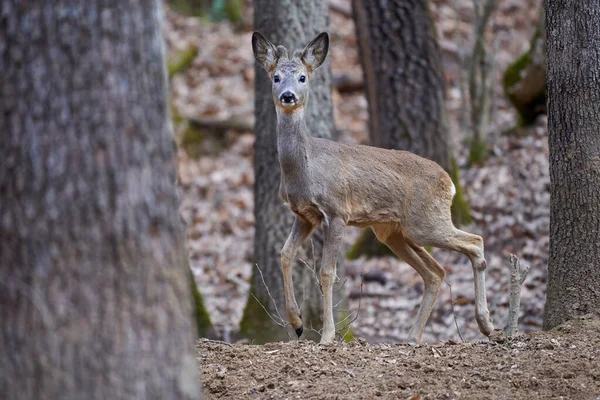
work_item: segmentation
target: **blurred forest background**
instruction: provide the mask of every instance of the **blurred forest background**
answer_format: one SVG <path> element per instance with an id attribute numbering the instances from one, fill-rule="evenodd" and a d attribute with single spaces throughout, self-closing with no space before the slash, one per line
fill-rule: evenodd
<path id="1" fill-rule="evenodd" d="M 522 292 L 520 329 L 525 331 L 541 329 L 546 287 L 549 237 L 549 202 L 548 141 L 545 111 L 543 41 L 540 29 L 541 0 L 430 0 L 429 7 L 435 25 L 445 84 L 446 123 L 462 186 L 471 211 L 465 213 L 461 227 L 483 237 L 486 248 L 488 301 L 493 323 L 502 327 L 507 316 L 509 285 L 508 253 L 515 253 L 532 267 Z M 181 213 L 187 225 L 190 264 L 217 337 L 233 342 L 243 337 L 238 332 L 251 287 L 255 230 L 254 199 L 254 100 L 255 69 L 250 40 L 253 28 L 252 0 L 216 1 L 167 0 L 164 34 L 167 43 L 173 119 L 178 146 L 179 180 L 182 197 Z M 352 326 L 355 335 L 374 341 L 397 341 L 405 339 L 422 296 L 422 280 L 412 268 L 395 257 L 368 246 L 356 246 L 362 235 L 358 228 L 351 228 L 345 236 L 344 255 L 345 276 L 340 276 L 343 296 L 348 296 L 350 311 L 360 309 Z M 333 114 L 337 138 L 340 142 L 370 144 L 368 105 L 351 0 L 333 0 L 328 3 Z M 456 322 L 464 339 L 481 339 L 474 316 L 472 273 L 467 257 L 433 248 L 432 253 L 448 273 L 423 339 L 429 342 L 459 338 Z"/>

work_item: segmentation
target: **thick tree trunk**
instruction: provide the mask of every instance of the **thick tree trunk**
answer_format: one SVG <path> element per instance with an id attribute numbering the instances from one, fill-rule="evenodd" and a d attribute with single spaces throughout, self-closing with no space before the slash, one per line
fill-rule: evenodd
<path id="1" fill-rule="evenodd" d="M 544 329 L 550 329 L 573 317 L 590 313 L 600 315 L 600 138 L 598 131 L 600 124 L 600 56 L 600 0 L 589 0 L 575 3 L 564 0 L 546 0 L 547 53 L 547 87 L 548 95 L 551 192 L 550 251 L 548 285 L 544 319 Z"/>
<path id="2" fill-rule="evenodd" d="M 392 0 L 385 2 L 362 0 L 353 0 L 353 7 L 369 110 L 369 130 L 372 144 L 379 147 L 407 150 L 435 161 L 448 171 L 450 170 L 450 153 L 448 132 L 446 128 L 444 107 L 445 85 L 434 25 L 426 0 Z"/>
<path id="3" fill-rule="evenodd" d="M 163 39 L 160 33 L 161 12 L 158 1 L 146 2 L 117 0 L 52 2 L 3 0 L 0 33 L 1 74 L 0 87 L 0 160 L 0 397 L 16 399 L 197 399 L 200 388 L 194 351 L 194 324 L 184 234 L 178 212 L 174 144 L 168 109 Z"/>
<path id="4" fill-rule="evenodd" d="M 280 264 L 280 252 L 291 230 L 293 214 L 279 197 L 280 169 L 277 154 L 276 117 L 271 88 L 271 83 L 266 73 L 260 66 L 256 66 L 255 132 L 256 136 L 255 153 L 255 203 L 256 231 L 254 251 L 254 260 L 263 273 L 266 284 L 284 320 L 285 316 L 283 281 Z M 319 33 L 327 30 L 329 15 L 328 2 L 319 0 L 254 0 L 254 26 L 276 45 L 284 45 L 292 55 L 295 49 L 302 49 Z M 321 329 L 322 295 L 312 272 L 297 259 L 303 259 L 311 265 L 320 265 L 322 246 L 322 232 L 319 227 L 298 253 L 294 269 L 294 285 L 299 304 L 304 300 L 301 312 L 307 338 L 319 339 L 309 328 Z M 311 136 L 327 138 L 332 138 L 334 129 L 330 62 L 328 58 L 311 79 L 310 96 L 306 118 L 308 131 Z M 262 342 L 288 339 L 285 331 L 273 323 L 257 301 L 250 295 L 241 324 L 242 332 L 249 338 Z M 251 293 L 273 314 L 278 314 L 255 267 L 252 279 Z M 338 263 L 338 276 L 344 277 L 343 267 Z M 336 304 L 344 293 L 340 291 L 334 295 Z M 312 254 L 310 239 L 314 242 L 315 254 Z"/>

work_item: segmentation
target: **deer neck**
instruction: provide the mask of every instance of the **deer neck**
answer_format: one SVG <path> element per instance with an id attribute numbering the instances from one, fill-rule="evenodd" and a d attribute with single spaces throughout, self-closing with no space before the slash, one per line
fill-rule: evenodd
<path id="1" fill-rule="evenodd" d="M 307 173 L 308 163 L 309 159 L 308 154 L 308 146 L 310 138 L 307 133 L 304 108 L 288 113 L 277 107 L 277 146 L 280 165 L 286 182 L 301 180 Z"/>

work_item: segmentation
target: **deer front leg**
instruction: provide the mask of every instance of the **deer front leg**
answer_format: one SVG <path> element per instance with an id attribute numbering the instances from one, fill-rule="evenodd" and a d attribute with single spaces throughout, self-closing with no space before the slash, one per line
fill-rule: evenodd
<path id="1" fill-rule="evenodd" d="M 327 219 L 323 224 L 324 230 L 324 243 L 322 265 L 320 276 L 324 299 L 323 316 L 323 329 L 321 337 L 321 343 L 326 344 L 331 343 L 335 336 L 335 323 L 333 315 L 333 285 L 336 274 L 336 264 L 343 237 L 343 231 L 345 224 L 342 219 L 335 218 L 327 223 Z"/>
<path id="2" fill-rule="evenodd" d="M 281 263 L 284 285 L 284 292 L 287 318 L 289 322 L 294 329 L 298 337 L 302 336 L 303 328 L 300 312 L 295 298 L 292 274 L 292 264 L 297 250 L 311 233 L 314 227 L 310 222 L 296 216 L 293 225 L 292 230 L 281 251 Z"/>

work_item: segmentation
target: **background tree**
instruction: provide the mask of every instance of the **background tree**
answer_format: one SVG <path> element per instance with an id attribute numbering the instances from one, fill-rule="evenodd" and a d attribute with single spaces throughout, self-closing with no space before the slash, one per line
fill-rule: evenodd
<path id="1" fill-rule="evenodd" d="M 196 399 L 200 388 L 194 352 L 194 326 L 184 232 L 180 221 L 176 191 L 175 150 L 168 109 L 164 46 L 160 30 L 161 12 L 158 1 L 148 2 L 113 0 L 79 2 L 72 0 L 58 2 L 10 0 L 3 2 L 0 36 L 3 78 L 0 83 L 0 124 L 3 134 L 0 144 L 0 320 L 0 390 L 7 399 L 65 398 L 72 399 Z"/>
<path id="2" fill-rule="evenodd" d="M 353 0 L 352 5 L 365 83 L 369 115 L 369 130 L 371 145 L 385 148 L 406 150 L 435 161 L 450 173 L 457 188 L 457 193 L 453 206 L 453 216 L 456 222 L 470 222 L 470 211 L 459 182 L 458 169 L 452 154 L 445 114 L 445 84 L 434 23 L 426 0 L 393 0 L 385 3 L 365 0 Z M 376 243 L 371 230 L 366 230 L 349 254 L 349 258 L 354 258 L 361 254 L 388 253 L 384 248 Z"/>
<path id="3" fill-rule="evenodd" d="M 354 16 L 365 82 L 369 113 L 369 132 L 372 145 L 385 148 L 406 150 L 435 161 L 445 169 L 450 170 L 450 152 L 448 131 L 446 127 L 444 105 L 445 85 L 434 24 L 426 0 L 395 0 L 384 3 L 361 0 L 353 0 Z"/>
<path id="4" fill-rule="evenodd" d="M 271 83 L 263 68 L 257 65 L 255 69 L 255 113 L 256 117 L 255 134 L 255 205 L 256 229 L 254 251 L 254 261 L 260 268 L 270 292 L 285 321 L 283 282 L 280 263 L 280 252 L 289 234 L 293 220 L 293 214 L 279 197 L 280 169 L 277 155 L 276 134 L 276 116 L 271 89 Z M 284 45 L 292 55 L 294 50 L 304 48 L 317 34 L 328 29 L 329 11 L 328 2 L 317 0 L 254 0 L 254 27 L 275 45 Z M 322 296 L 314 274 L 299 259 L 306 260 L 311 266 L 320 264 L 322 245 L 322 231 L 319 227 L 311 236 L 315 252 L 312 252 L 310 240 L 299 250 L 294 268 L 294 280 L 296 295 L 300 303 L 304 300 L 301 312 L 307 338 L 318 339 L 318 335 L 308 330 L 311 326 L 316 329 L 321 327 Z M 251 292 L 241 323 L 241 329 L 243 334 L 259 343 L 287 339 L 285 332 L 272 322 L 261 306 L 265 306 L 271 315 L 278 315 L 258 271 L 255 266 L 251 282 Z M 311 79 L 310 96 L 306 118 L 308 131 L 311 136 L 333 139 L 334 131 L 333 108 L 331 93 L 331 79 L 330 56 Z M 338 303 L 344 293 L 340 292 L 334 293 L 334 304 Z M 343 267 L 338 263 L 338 276 L 344 277 Z"/>
<path id="5" fill-rule="evenodd" d="M 483 163 L 487 157 L 488 149 L 487 132 L 492 110 L 494 64 L 493 55 L 489 51 L 486 41 L 486 31 L 491 17 L 498 4 L 498 0 L 475 0 L 473 3 L 475 15 L 473 30 L 473 48 L 468 61 L 468 79 L 469 97 L 468 106 L 470 113 L 471 128 L 472 134 L 470 140 L 469 165 Z"/>
<path id="6" fill-rule="evenodd" d="M 600 52 L 600 1 L 588 0 L 576 4 L 563 0 L 547 0 L 545 4 L 546 10 L 547 44 L 547 76 L 549 141 L 551 189 L 550 218 L 550 249 L 548 285 L 544 319 L 544 329 L 550 329 L 573 317 L 589 313 L 600 315 L 600 138 L 597 131 L 600 124 Z"/>

